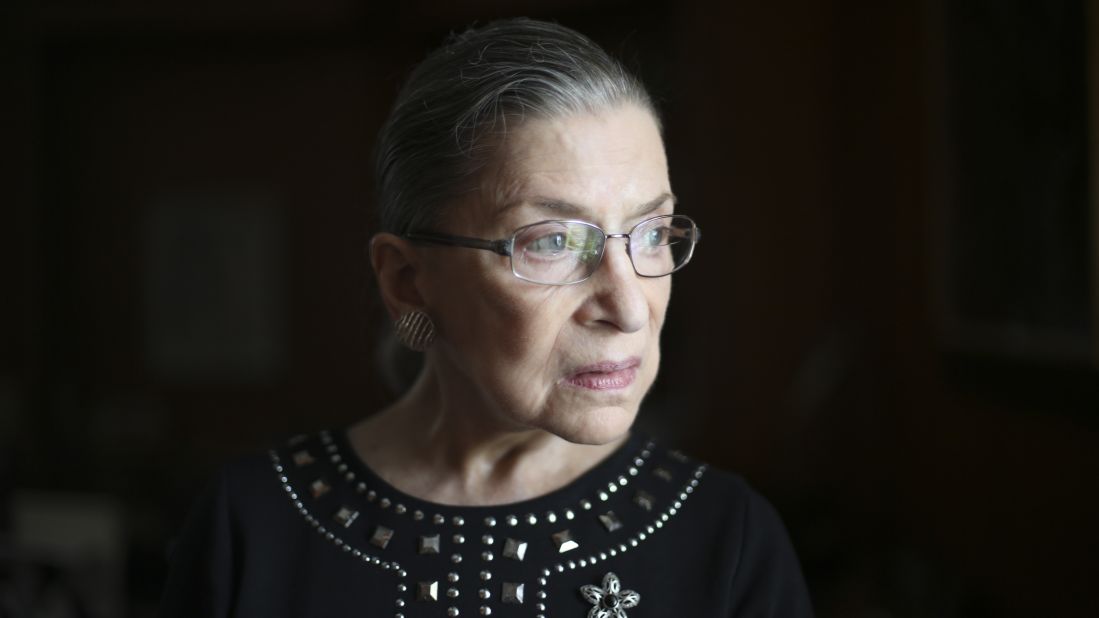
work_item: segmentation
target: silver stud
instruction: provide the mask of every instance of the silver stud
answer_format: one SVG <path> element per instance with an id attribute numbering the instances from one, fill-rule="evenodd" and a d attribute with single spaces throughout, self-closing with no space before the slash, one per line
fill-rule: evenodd
<path id="1" fill-rule="evenodd" d="M 377 492 L 373 490 L 371 490 L 367 492 L 366 496 L 367 500 L 372 502 L 376 500 L 377 498 Z"/>
<path id="2" fill-rule="evenodd" d="M 629 475 L 632 476 L 637 476 L 638 472 L 639 472 L 637 468 L 635 467 L 630 467 L 628 470 Z"/>
<path id="3" fill-rule="evenodd" d="M 540 586 L 544 586 L 547 584 L 548 580 L 546 577 L 538 577 L 537 582 Z"/>
<path id="4" fill-rule="evenodd" d="M 407 585 L 403 583 L 399 583 L 397 586 L 397 590 L 402 593 L 407 592 Z"/>
<path id="5" fill-rule="evenodd" d="M 398 514 L 403 514 L 407 511 L 406 507 L 402 504 L 398 504 L 394 506 L 394 511 Z"/>
<path id="6" fill-rule="evenodd" d="M 355 473 L 353 472 L 347 472 L 344 477 L 347 482 L 351 482 L 355 481 L 356 477 Z"/>
<path id="7" fill-rule="evenodd" d="M 459 596 L 459 592 L 458 589 L 451 587 L 452 588 L 448 588 L 446 593 L 448 598 L 455 598 Z"/>
<path id="8" fill-rule="evenodd" d="M 454 526 L 463 526 L 464 524 L 464 518 L 460 516 L 455 516 L 452 518 L 452 522 Z"/>
<path id="9" fill-rule="evenodd" d="M 447 616 L 450 617 L 455 617 L 459 615 L 459 610 L 455 607 L 448 607 L 447 612 Z"/>
<path id="10" fill-rule="evenodd" d="M 621 521 L 613 511 L 608 511 L 605 513 L 599 515 L 599 519 L 608 532 L 614 532 L 622 527 Z"/>
<path id="11" fill-rule="evenodd" d="M 310 485 L 313 498 L 318 498 L 330 491 L 331 487 L 324 479 L 317 479 Z"/>
<path id="12" fill-rule="evenodd" d="M 435 514 L 432 519 L 433 523 L 439 525 L 445 523 L 445 518 L 440 514 Z"/>
<path id="13" fill-rule="evenodd" d="M 341 462 L 342 460 L 339 454 L 335 454 L 331 455 L 330 460 L 333 464 L 337 464 Z M 329 448 L 329 452 L 335 452 L 334 449 Z"/>
<path id="14" fill-rule="evenodd" d="M 525 517 L 526 522 L 530 525 L 536 525 L 537 523 L 537 517 L 532 513 L 528 513 Z"/>
<path id="15" fill-rule="evenodd" d="M 571 509 L 566 509 L 565 514 L 565 519 L 570 520 L 574 519 L 575 515 Z"/>
<path id="16" fill-rule="evenodd" d="M 524 600 L 524 583 L 504 582 L 502 583 L 501 601 L 506 604 L 522 604 Z"/>
<path id="17" fill-rule="evenodd" d="M 590 510 L 592 506 L 591 502 L 585 499 L 580 501 L 580 505 L 582 509 L 586 510 Z M 605 496 L 605 494 L 601 492 L 601 496 Z M 601 499 L 605 499 L 605 497 Z"/>
<path id="18" fill-rule="evenodd" d="M 370 539 L 370 543 L 384 550 L 392 538 L 394 534 L 393 530 L 384 526 L 379 525 L 375 529 Z"/>
<path id="19" fill-rule="evenodd" d="M 480 606 L 479 611 L 480 615 L 486 616 L 491 615 L 492 611 L 490 607 L 486 606 Z"/>
<path id="20" fill-rule="evenodd" d="M 557 548 L 559 553 L 564 553 L 570 551 L 579 547 L 578 543 L 572 537 L 570 530 L 566 529 L 550 535 Z"/>
<path id="21" fill-rule="evenodd" d="M 602 501 L 606 501 L 609 497 L 608 493 L 604 491 L 600 491 L 598 494 L 598 498 Z"/>
<path id="22" fill-rule="evenodd" d="M 355 489 L 357 493 L 362 494 L 366 492 L 367 491 L 367 487 L 365 483 L 364 482 L 360 482 L 356 485 Z"/>
<path id="23" fill-rule="evenodd" d="M 453 554 L 451 557 L 451 561 L 456 564 L 461 563 L 462 561 L 462 556 L 459 554 Z"/>
<path id="24" fill-rule="evenodd" d="M 516 526 L 518 523 L 518 518 L 514 515 L 508 515 L 505 519 L 507 525 L 512 526 Z"/>
<path id="25" fill-rule="evenodd" d="M 424 517 L 424 513 L 420 510 L 415 510 L 413 513 L 413 518 L 415 521 L 419 521 L 423 519 Z"/>
<path id="26" fill-rule="evenodd" d="M 486 570 L 482 570 L 479 574 L 480 579 L 483 581 L 487 581 L 491 580 L 492 576 L 491 572 Z"/>
<path id="27" fill-rule="evenodd" d="M 543 577 L 548 577 L 552 574 L 549 568 L 543 568 L 542 573 Z"/>
<path id="28" fill-rule="evenodd" d="M 523 562 L 528 545 L 527 542 L 511 538 L 506 538 L 502 552 L 503 557 Z"/>
<path id="29" fill-rule="evenodd" d="M 557 515 L 552 511 L 548 511 L 545 516 L 546 520 L 550 523 L 555 523 L 557 520 Z"/>
<path id="30" fill-rule="evenodd" d="M 380 508 L 384 509 L 388 508 L 391 504 L 391 501 L 387 498 L 382 498 L 379 502 L 379 504 Z"/>
<path id="31" fill-rule="evenodd" d="M 454 572 L 447 573 L 447 581 L 451 583 L 455 583 L 459 581 L 460 577 L 458 573 Z"/>
<path id="32" fill-rule="evenodd" d="M 397 599 L 395 602 L 396 607 L 401 608 L 405 607 L 405 601 L 402 599 Z"/>
<path id="33" fill-rule="evenodd" d="M 312 464 L 315 460 L 306 449 L 293 453 L 292 458 L 296 466 L 301 467 Z"/>
<path id="34" fill-rule="evenodd" d="M 482 600 L 486 600 L 491 597 L 491 593 L 487 588 L 482 588 L 478 590 L 478 597 Z"/>
<path id="35" fill-rule="evenodd" d="M 481 555 L 482 560 L 487 562 L 491 562 L 494 558 L 493 552 L 489 551 L 484 551 Z"/>
<path id="36" fill-rule="evenodd" d="M 438 581 L 429 581 L 427 582 L 419 582 L 417 585 L 417 599 L 421 601 L 436 601 L 438 598 Z"/>
<path id="37" fill-rule="evenodd" d="M 634 502 L 639 506 L 646 511 L 651 511 L 653 507 L 654 497 L 650 494 L 644 491 L 638 491 L 634 498 Z"/>
<path id="38" fill-rule="evenodd" d="M 346 463 L 342 463 L 337 467 L 337 471 L 342 474 L 347 472 L 348 471 L 348 467 Z"/>
<path id="39" fill-rule="evenodd" d="M 543 590 L 539 590 L 536 594 L 536 598 L 540 599 L 538 600 L 543 600 L 547 598 L 547 593 Z"/>
<path id="40" fill-rule="evenodd" d="M 485 517 L 484 522 L 484 524 L 488 527 L 493 527 L 496 525 L 496 521 L 494 517 L 488 516 L 490 517 Z"/>
<path id="41" fill-rule="evenodd" d="M 440 551 L 440 537 L 439 533 L 434 535 L 422 535 L 419 537 L 418 552 L 420 554 L 438 554 Z"/>
<path id="42" fill-rule="evenodd" d="M 357 519 L 359 512 L 351 509 L 342 505 L 333 517 L 337 523 L 346 528 L 350 527 L 353 522 Z"/>
<path id="43" fill-rule="evenodd" d="M 456 544 L 464 544 L 465 540 L 465 537 L 461 534 L 454 534 L 452 538 L 453 542 Z"/>
<path id="44" fill-rule="evenodd" d="M 628 484 L 628 480 L 623 476 L 619 476 L 618 481 L 619 485 L 624 487 Z"/>
<path id="45" fill-rule="evenodd" d="M 492 545 L 494 542 L 494 538 L 492 535 L 486 534 L 482 536 L 482 543 L 486 545 Z"/>

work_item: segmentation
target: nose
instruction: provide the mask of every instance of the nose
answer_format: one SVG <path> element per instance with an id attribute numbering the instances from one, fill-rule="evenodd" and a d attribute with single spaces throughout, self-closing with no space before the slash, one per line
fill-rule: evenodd
<path id="1" fill-rule="evenodd" d="M 591 323 L 600 323 L 612 326 L 620 331 L 628 333 L 636 332 L 646 325 L 648 318 L 648 305 L 643 285 L 646 280 L 639 277 L 635 272 L 627 250 L 627 238 L 608 238 L 602 261 L 591 277 L 585 284 L 590 286 L 591 295 L 585 306 L 584 320 Z"/>

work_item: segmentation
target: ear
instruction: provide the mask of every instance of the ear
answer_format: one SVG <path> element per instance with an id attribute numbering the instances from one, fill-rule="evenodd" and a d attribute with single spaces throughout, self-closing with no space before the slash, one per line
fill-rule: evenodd
<path id="1" fill-rule="evenodd" d="M 417 251 L 410 242 L 393 234 L 384 232 L 375 235 L 371 240 L 370 247 L 371 263 L 377 279 L 382 299 L 392 321 L 413 310 L 422 309 L 425 303 L 417 285 L 420 264 Z"/>

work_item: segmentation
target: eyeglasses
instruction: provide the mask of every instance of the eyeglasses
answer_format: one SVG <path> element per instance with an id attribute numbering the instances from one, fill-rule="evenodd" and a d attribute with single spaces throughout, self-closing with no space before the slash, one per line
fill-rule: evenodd
<path id="1" fill-rule="evenodd" d="M 636 274 L 647 279 L 670 275 L 688 263 L 702 232 L 692 219 L 684 215 L 662 215 L 643 220 L 625 234 L 608 234 L 594 224 L 572 220 L 538 222 L 517 229 L 508 239 L 490 240 L 430 232 L 406 233 L 405 238 L 417 242 L 488 250 L 509 257 L 513 274 L 520 279 L 544 285 L 568 285 L 583 282 L 595 272 L 602 260 L 608 238 L 626 238 L 626 250 Z"/>

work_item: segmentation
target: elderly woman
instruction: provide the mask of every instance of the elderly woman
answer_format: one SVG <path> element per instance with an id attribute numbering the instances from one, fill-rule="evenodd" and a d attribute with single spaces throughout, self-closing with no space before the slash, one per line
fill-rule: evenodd
<path id="1" fill-rule="evenodd" d="M 509 20 L 464 33 L 422 62 L 405 85 L 380 137 L 377 168 L 382 230 L 371 242 L 371 256 L 380 292 L 401 343 L 423 354 L 422 371 L 400 401 L 348 429 L 298 436 L 263 457 L 228 466 L 196 511 L 175 553 L 163 609 L 164 616 L 382 616 L 409 617 L 485 615 L 543 617 L 809 616 L 808 596 L 786 533 L 772 508 L 737 477 L 717 471 L 631 431 L 639 406 L 658 370 L 660 336 L 674 272 L 688 264 L 701 233 L 693 220 L 675 210 L 657 113 L 643 86 L 590 40 L 561 26 L 530 20 Z"/>

